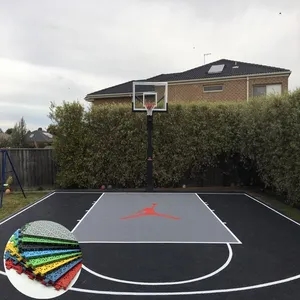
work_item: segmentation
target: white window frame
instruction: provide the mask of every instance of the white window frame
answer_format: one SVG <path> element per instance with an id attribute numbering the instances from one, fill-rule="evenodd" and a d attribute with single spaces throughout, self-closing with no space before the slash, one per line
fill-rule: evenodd
<path id="1" fill-rule="evenodd" d="M 212 93 L 219 92 L 223 92 L 224 88 L 225 87 L 221 84 L 217 85 L 216 84 L 214 85 L 204 85 L 203 88 L 203 92 L 206 93 Z M 206 92 L 205 88 L 208 87 L 222 87 L 222 89 L 214 90 L 207 90 Z"/>

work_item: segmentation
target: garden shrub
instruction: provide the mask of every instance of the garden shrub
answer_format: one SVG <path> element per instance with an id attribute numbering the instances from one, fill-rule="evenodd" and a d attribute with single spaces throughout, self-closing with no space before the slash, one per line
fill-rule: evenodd
<path id="1" fill-rule="evenodd" d="M 196 177 L 210 168 L 225 165 L 238 156 L 238 164 L 245 164 L 249 169 L 257 171 L 264 185 L 286 196 L 287 201 L 293 204 L 300 201 L 300 151 L 300 90 L 281 96 L 268 96 L 241 103 L 234 102 L 210 103 L 169 104 L 169 112 L 165 114 L 154 113 L 153 148 L 154 180 L 156 187 L 177 187 L 183 179 Z M 86 110 L 77 102 L 56 106 L 52 105 L 50 116 L 57 129 L 54 145 L 55 155 L 59 170 L 57 181 L 61 187 L 97 188 L 103 184 L 118 187 L 144 187 L 146 182 L 147 135 L 145 114 L 133 113 L 129 104 L 94 106 Z"/>

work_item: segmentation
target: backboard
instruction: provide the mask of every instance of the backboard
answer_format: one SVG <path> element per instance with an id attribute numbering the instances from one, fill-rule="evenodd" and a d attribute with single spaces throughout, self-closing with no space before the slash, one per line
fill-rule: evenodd
<path id="1" fill-rule="evenodd" d="M 153 111 L 163 112 L 167 112 L 168 108 L 168 84 L 165 82 L 152 82 L 140 81 L 138 82 L 133 82 L 132 104 L 132 108 L 133 112 L 147 112 L 147 106 L 153 106 Z"/>

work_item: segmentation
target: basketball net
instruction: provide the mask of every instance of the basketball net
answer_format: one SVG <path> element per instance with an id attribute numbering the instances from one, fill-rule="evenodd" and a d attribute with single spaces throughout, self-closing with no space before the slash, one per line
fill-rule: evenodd
<path id="1" fill-rule="evenodd" d="M 153 110 L 155 107 L 155 103 L 145 103 L 145 107 L 147 110 L 147 115 L 150 115 L 151 116 L 153 112 Z"/>

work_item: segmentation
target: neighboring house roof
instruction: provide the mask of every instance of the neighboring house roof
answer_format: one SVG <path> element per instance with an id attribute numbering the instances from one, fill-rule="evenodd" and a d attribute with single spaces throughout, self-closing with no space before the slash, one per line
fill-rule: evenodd
<path id="1" fill-rule="evenodd" d="M 30 132 L 28 132 L 26 136 L 26 141 L 28 142 L 32 142 L 41 143 L 39 142 L 51 143 L 53 140 L 53 135 L 47 132 L 42 130 L 42 128 L 38 128 L 40 129 Z"/>
<path id="2" fill-rule="evenodd" d="M 162 74 L 146 79 L 139 80 L 137 81 L 162 82 L 171 82 L 195 80 L 205 80 L 222 78 L 225 77 L 248 76 L 258 75 L 283 74 L 289 75 L 291 71 L 287 69 L 275 67 L 230 60 L 226 59 L 222 59 L 217 61 L 213 62 L 182 72 L 176 73 Z M 132 93 L 132 86 L 133 80 L 121 84 L 110 87 L 88 94 L 85 99 L 88 100 L 95 98 L 101 98 L 105 96 L 111 96 L 124 95 Z M 212 66 L 215 67 L 220 68 L 221 72 L 217 72 L 211 73 L 210 72 Z"/>

